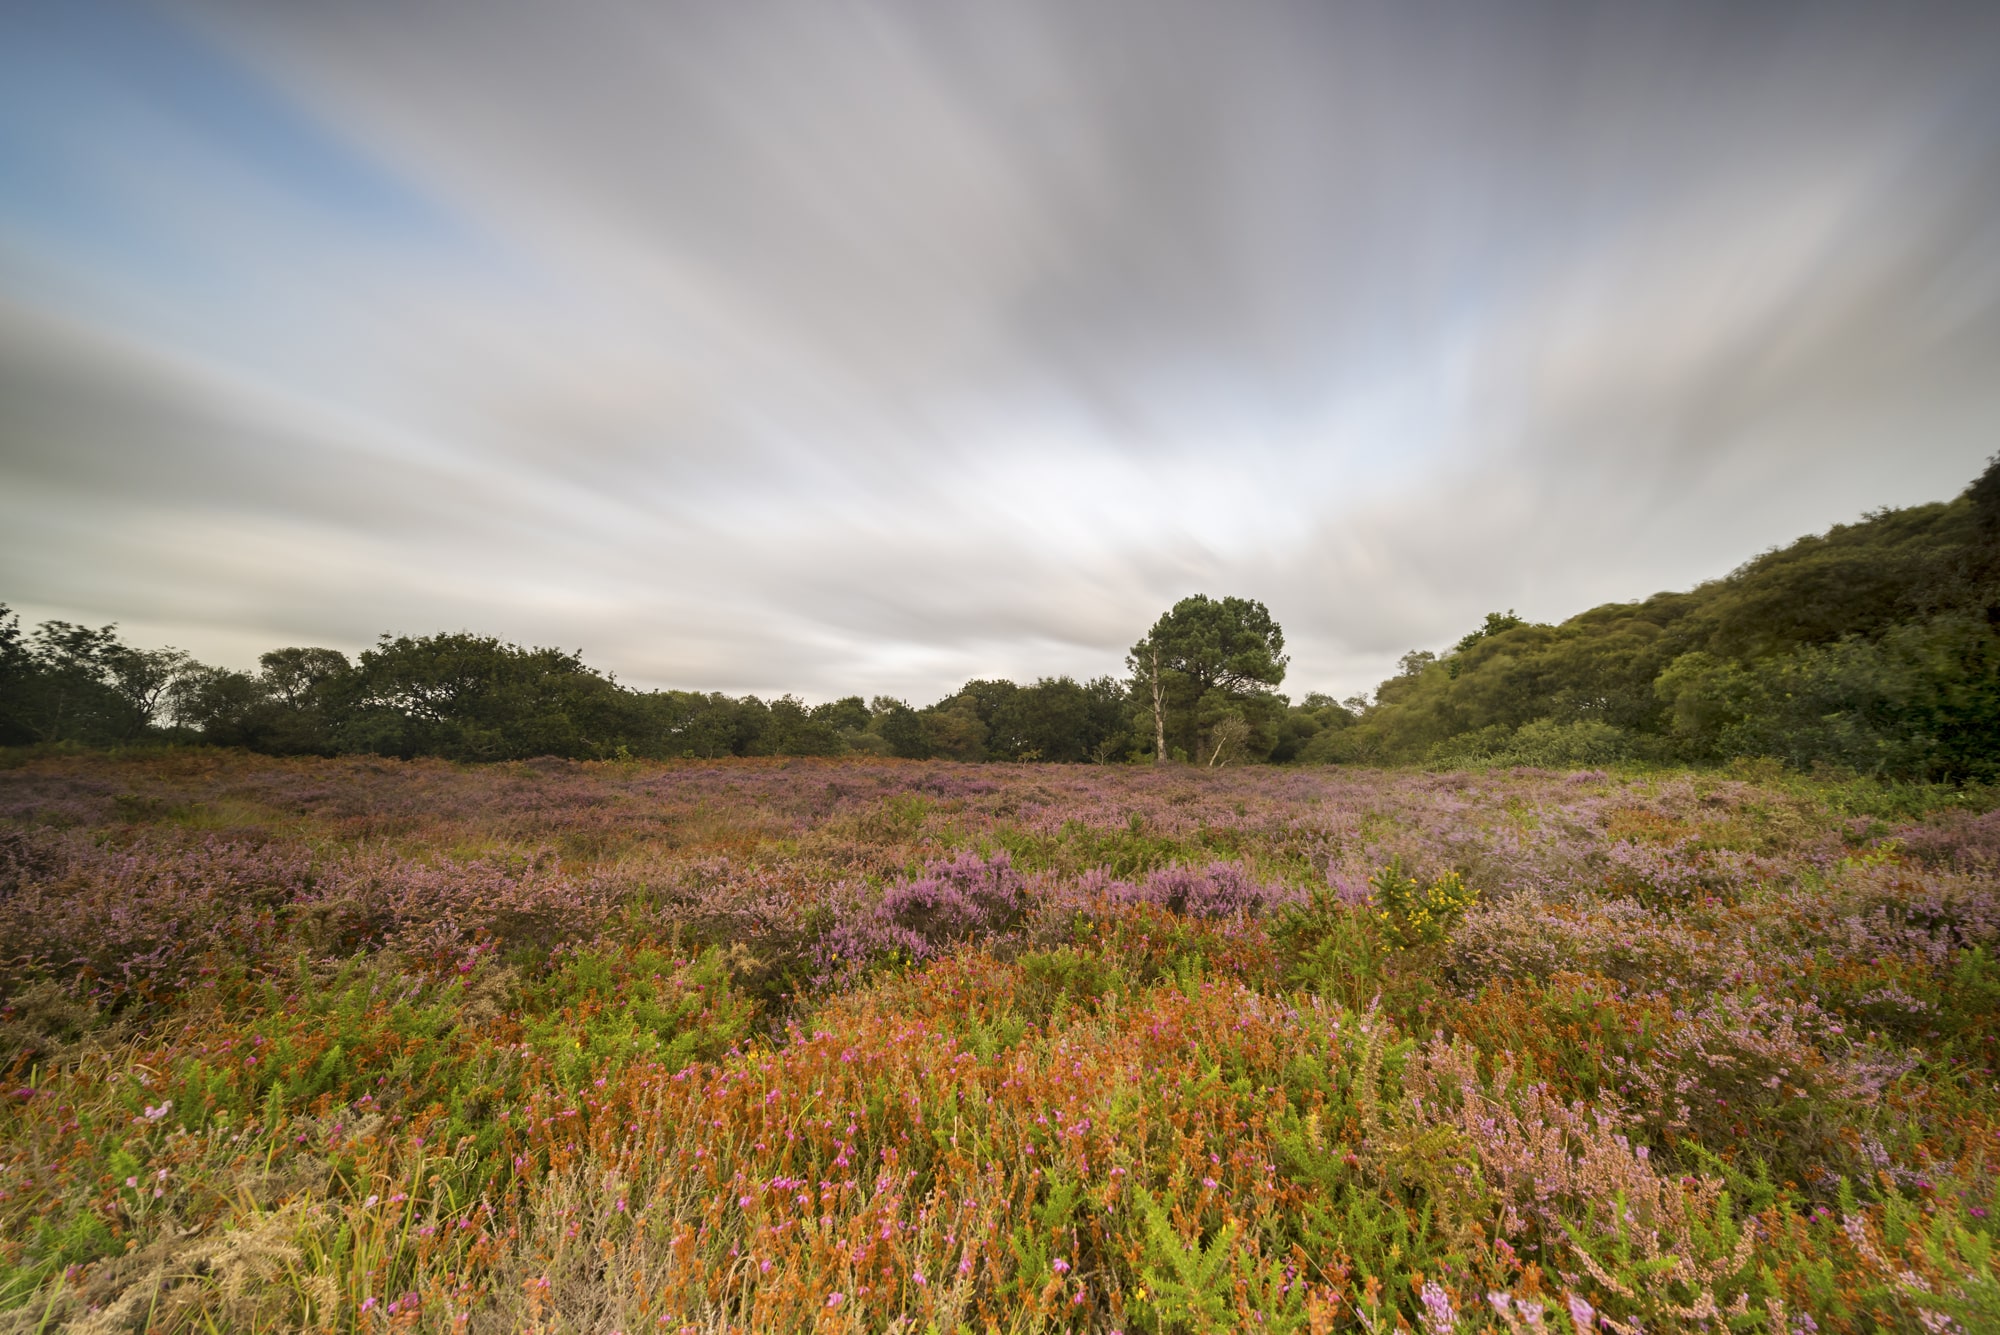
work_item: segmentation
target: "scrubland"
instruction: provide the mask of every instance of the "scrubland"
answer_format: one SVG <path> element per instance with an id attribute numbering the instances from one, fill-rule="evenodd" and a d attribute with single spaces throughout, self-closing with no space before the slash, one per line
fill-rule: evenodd
<path id="1" fill-rule="evenodd" d="M 1992 1247 L 2000 1106 L 2000 819 L 1990 796 L 1739 769 L 1731 775 L 959 765 L 878 760 L 516 764 L 268 759 L 214 752 L 14 758 L 0 776 L 0 1330 L 869 1331 L 1972 1331 L 2000 1329 L 2000 1261 Z"/>

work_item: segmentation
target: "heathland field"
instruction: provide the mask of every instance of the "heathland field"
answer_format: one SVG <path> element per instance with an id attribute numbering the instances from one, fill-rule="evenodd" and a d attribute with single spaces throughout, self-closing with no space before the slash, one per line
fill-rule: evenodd
<path id="1" fill-rule="evenodd" d="M 1750 765 L 1725 774 L 977 765 L 883 760 L 632 763 L 274 760 L 214 751 L 20 759 L 0 773 L 0 1330 L 934 1331 L 2000 1330 L 2000 1261 L 1992 1245 L 2000 1148 L 2000 817 L 1985 794 L 1802 778 Z"/>

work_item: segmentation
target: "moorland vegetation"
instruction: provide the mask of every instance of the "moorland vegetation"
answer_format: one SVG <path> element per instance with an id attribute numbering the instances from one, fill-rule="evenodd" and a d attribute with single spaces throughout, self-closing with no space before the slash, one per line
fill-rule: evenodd
<path id="1" fill-rule="evenodd" d="M 2000 1119 L 2000 817 L 1962 790 L 1740 766 L 1736 774 L 988 765 L 870 759 L 459 763 L 185 751 L 16 757 L 0 774 L 0 1063 L 0 1331 L 1541 1331 L 1982 1332 L 2000 1323 L 2000 1255 L 1993 1246 Z"/>

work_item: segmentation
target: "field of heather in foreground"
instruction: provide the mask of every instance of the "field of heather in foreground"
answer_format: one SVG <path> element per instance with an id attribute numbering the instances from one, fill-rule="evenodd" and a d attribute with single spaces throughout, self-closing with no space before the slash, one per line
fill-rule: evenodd
<path id="1" fill-rule="evenodd" d="M 974 766 L 889 761 L 503 765 L 273 760 L 210 753 L 14 759 L 0 773 L 0 1330 L 941 1331 L 2000 1330 L 2000 1260 L 1992 1246 L 2000 1149 L 2000 818 L 1990 796 L 1783 777 Z"/>

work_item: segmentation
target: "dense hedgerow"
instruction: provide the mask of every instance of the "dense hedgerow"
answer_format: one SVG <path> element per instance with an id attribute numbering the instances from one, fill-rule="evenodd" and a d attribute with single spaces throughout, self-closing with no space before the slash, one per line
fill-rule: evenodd
<path id="1" fill-rule="evenodd" d="M 1979 1331 L 2000 1322 L 2000 1262 L 1992 1251 L 2000 1033 L 2000 829 L 1979 794 L 1769 776 L 1231 771 L 843 762 L 505 765 L 265 760 L 209 753 L 140 759 L 40 758 L 0 772 L 0 1033 L 0 1330 L 1520 1330 Z"/>

